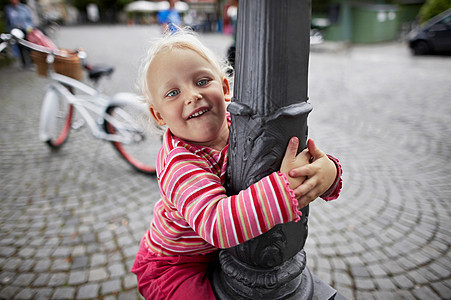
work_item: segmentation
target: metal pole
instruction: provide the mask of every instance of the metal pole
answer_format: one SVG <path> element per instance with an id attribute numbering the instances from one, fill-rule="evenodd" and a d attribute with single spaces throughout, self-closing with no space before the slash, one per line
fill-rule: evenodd
<path id="1" fill-rule="evenodd" d="M 307 117 L 312 108 L 307 99 L 311 0 L 239 0 L 238 15 L 234 98 L 229 107 L 232 119 L 230 135 L 227 190 L 231 194 L 235 194 L 262 178 L 279 169 L 289 139 L 294 135 L 300 138 L 301 148 L 305 148 L 307 133 Z M 221 269 L 214 273 L 213 286 L 218 299 L 312 299 L 314 291 L 314 280 L 306 266 L 306 257 L 303 249 L 307 235 L 308 206 L 302 210 L 301 221 L 279 225 L 268 232 L 236 247 L 221 251 L 220 257 Z"/>

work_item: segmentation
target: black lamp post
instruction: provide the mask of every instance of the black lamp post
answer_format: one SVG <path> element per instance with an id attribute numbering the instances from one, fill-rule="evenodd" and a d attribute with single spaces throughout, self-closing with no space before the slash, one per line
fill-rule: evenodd
<path id="1" fill-rule="evenodd" d="M 228 175 L 227 187 L 229 194 L 236 194 L 262 178 L 280 169 L 281 162 L 289 139 L 294 136 L 299 137 L 301 148 L 305 148 L 307 136 L 307 117 L 312 108 L 307 99 L 311 6 L 310 0 L 239 0 L 238 14 L 234 98 L 229 107 L 232 120 L 230 135 Z M 304 207 L 300 221 L 278 225 L 265 234 L 232 248 L 220 251 L 221 268 L 215 272 L 212 285 L 218 299 L 311 299 L 315 295 L 321 295 L 321 299 L 333 298 L 335 291 L 317 279 L 306 267 L 306 256 L 303 248 L 307 237 L 308 227 L 307 221 L 309 208 Z"/>

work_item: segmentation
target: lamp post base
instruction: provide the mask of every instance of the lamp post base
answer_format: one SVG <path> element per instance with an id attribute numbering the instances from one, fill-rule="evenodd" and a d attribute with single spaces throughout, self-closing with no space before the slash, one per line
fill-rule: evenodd
<path id="1" fill-rule="evenodd" d="M 302 299 L 311 300 L 314 294 L 314 278 L 308 268 L 305 267 L 306 259 L 304 250 L 301 250 L 293 257 L 281 265 L 271 269 L 260 269 L 242 262 L 226 251 L 221 251 L 220 255 L 221 267 L 222 271 L 216 270 L 213 276 L 212 285 L 217 299 L 262 299 L 287 300 Z"/>

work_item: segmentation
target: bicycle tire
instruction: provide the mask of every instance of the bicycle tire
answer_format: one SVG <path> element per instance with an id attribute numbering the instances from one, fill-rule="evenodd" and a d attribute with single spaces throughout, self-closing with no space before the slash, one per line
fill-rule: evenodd
<path id="1" fill-rule="evenodd" d="M 40 124 L 40 134 L 41 140 L 47 143 L 52 150 L 59 150 L 67 140 L 69 136 L 74 113 L 74 106 L 68 102 L 63 95 L 59 93 L 53 88 L 49 88 L 46 93 L 44 99 L 41 109 Z"/>
<path id="2" fill-rule="evenodd" d="M 137 106 L 128 104 L 130 105 L 112 106 L 108 107 L 106 111 L 108 115 L 121 122 L 123 128 L 116 127 L 105 118 L 104 123 L 104 129 L 109 134 L 121 137 L 133 135 L 134 142 L 130 143 L 126 143 L 115 141 L 110 141 L 114 148 L 125 161 L 137 171 L 146 174 L 153 175 L 156 171 L 155 164 L 158 151 L 161 146 L 161 137 L 151 134 L 145 130 L 148 120 L 148 115 Z M 130 129 L 137 126 L 142 129 L 138 130 Z M 124 113 L 126 117 L 124 118 Z"/>

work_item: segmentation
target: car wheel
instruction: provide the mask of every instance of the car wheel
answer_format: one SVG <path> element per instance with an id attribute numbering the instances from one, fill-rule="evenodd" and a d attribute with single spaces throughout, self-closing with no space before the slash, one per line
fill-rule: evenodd
<path id="1" fill-rule="evenodd" d="M 413 53 L 416 55 L 420 55 L 427 54 L 430 50 L 428 43 L 424 41 L 417 41 L 413 46 Z"/>

